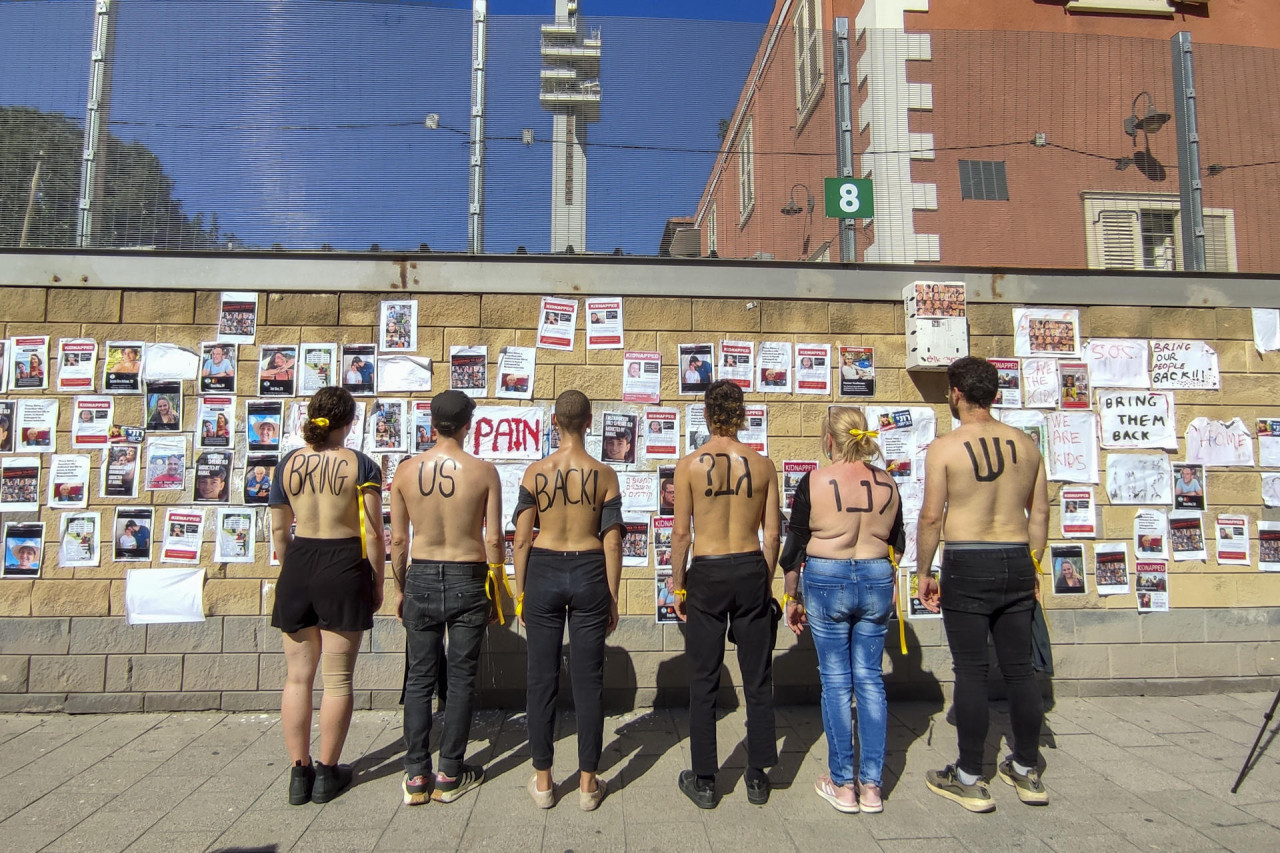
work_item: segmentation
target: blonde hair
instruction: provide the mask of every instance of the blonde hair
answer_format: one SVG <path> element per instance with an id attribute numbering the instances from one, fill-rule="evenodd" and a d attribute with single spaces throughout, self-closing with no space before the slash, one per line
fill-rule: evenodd
<path id="1" fill-rule="evenodd" d="M 856 438 L 850 434 L 850 430 L 867 431 L 867 418 L 861 409 L 854 407 L 830 406 L 824 422 L 824 434 L 832 439 L 832 460 L 839 462 L 851 463 L 873 459 L 881 456 L 881 450 L 878 444 L 872 437 L 865 435 Z"/>

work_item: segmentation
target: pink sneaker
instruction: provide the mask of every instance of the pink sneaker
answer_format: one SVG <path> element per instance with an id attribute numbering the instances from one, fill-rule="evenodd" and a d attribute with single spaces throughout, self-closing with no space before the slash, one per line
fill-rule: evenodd
<path id="1" fill-rule="evenodd" d="M 857 787 L 860 810 L 865 813 L 880 813 L 884 810 L 880 786 L 873 784 L 862 784 Z"/>
<path id="2" fill-rule="evenodd" d="M 828 775 L 823 775 L 816 780 L 814 786 L 816 793 L 838 811 L 847 814 L 856 814 L 859 810 L 856 790 L 852 784 L 837 786 Z"/>

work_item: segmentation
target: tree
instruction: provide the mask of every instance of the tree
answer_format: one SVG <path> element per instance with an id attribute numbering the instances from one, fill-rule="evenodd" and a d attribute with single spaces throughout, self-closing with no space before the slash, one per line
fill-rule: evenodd
<path id="1" fill-rule="evenodd" d="M 31 179 L 40 151 L 44 156 L 27 246 L 64 248 L 75 246 L 84 130 L 78 122 L 60 113 L 45 113 L 30 107 L 0 107 L 0 246 L 18 246 L 28 201 Z M 142 246 L 164 249 L 217 249 L 236 239 L 233 234 L 221 230 L 215 213 L 206 227 L 202 213 L 189 218 L 183 211 L 181 201 L 173 196 L 173 181 L 164 173 L 158 157 L 140 142 L 127 143 L 107 132 L 100 143 L 105 147 L 105 174 L 100 206 L 95 208 L 95 246 L 116 248 Z"/>

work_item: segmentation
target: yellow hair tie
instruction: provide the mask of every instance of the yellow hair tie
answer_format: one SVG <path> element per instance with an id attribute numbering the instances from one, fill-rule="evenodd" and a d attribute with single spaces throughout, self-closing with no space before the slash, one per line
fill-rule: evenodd
<path id="1" fill-rule="evenodd" d="M 860 440 L 864 438 L 878 438 L 880 433 L 876 430 L 866 431 L 855 428 L 847 431 L 855 440 Z"/>
<path id="2" fill-rule="evenodd" d="M 322 417 L 317 418 L 312 418 L 311 423 L 315 424 L 321 427 L 328 427 L 330 423 L 329 419 Z"/>

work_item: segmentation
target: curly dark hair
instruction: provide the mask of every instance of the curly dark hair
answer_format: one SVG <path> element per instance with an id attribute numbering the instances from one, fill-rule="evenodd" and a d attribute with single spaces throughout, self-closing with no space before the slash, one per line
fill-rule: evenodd
<path id="1" fill-rule="evenodd" d="M 355 402 L 353 397 L 346 389 L 336 386 L 328 386 L 318 390 L 308 403 L 306 423 L 302 427 L 302 437 L 307 444 L 313 447 L 325 443 L 333 431 L 341 429 L 352 423 L 355 413 Z M 322 418 L 328 420 L 327 425 L 321 425 L 315 421 Z"/>
<path id="2" fill-rule="evenodd" d="M 704 395 L 705 407 L 705 419 L 712 435 L 716 435 L 734 437 L 743 426 L 745 421 L 745 413 L 742 389 L 730 380 L 722 379 L 714 382 L 709 386 Z"/>
<path id="3" fill-rule="evenodd" d="M 998 374 L 996 368 L 983 358 L 967 356 L 957 360 L 949 365 L 947 372 L 949 386 L 959 391 L 966 400 L 971 404 L 984 409 L 990 407 L 998 392 Z"/>

